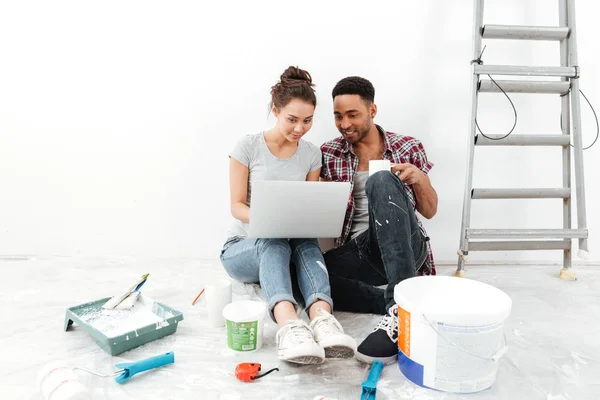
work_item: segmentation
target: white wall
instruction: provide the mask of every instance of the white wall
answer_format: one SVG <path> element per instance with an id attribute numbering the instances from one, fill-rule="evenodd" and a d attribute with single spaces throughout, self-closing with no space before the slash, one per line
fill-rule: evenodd
<path id="1" fill-rule="evenodd" d="M 330 90 L 341 77 L 360 74 L 374 82 L 379 113 L 376 121 L 387 129 L 420 138 L 435 166 L 430 176 L 440 196 L 439 214 L 427 224 L 437 260 L 454 262 L 459 238 L 468 126 L 472 15 L 472 1 L 463 0 L 425 1 L 307 1 L 300 2 L 246 1 L 201 2 L 109 1 L 2 2 L 0 12 L 0 255 L 125 255 L 151 257 L 216 257 L 229 223 L 227 168 L 227 153 L 242 135 L 271 127 L 273 120 L 267 117 L 270 87 L 289 64 L 310 70 L 317 85 L 319 103 L 314 126 L 306 138 L 318 144 L 337 135 L 331 112 Z M 481 187 L 560 187 L 560 149 L 505 149 L 477 148 L 475 185 Z M 560 201 L 543 200 L 524 203 L 493 201 L 474 204 L 473 227 L 561 227 Z M 582 88 L 600 111 L 597 2 L 579 0 L 577 11 Z M 558 20 L 555 1 L 488 0 L 485 23 L 556 25 Z M 557 43 L 490 42 L 484 56 L 485 63 L 558 65 Z M 559 133 L 558 97 L 514 95 L 520 121 L 515 133 Z M 585 153 L 588 213 L 591 259 L 600 261 L 598 172 L 600 144 Z M 481 95 L 480 123 L 487 132 L 502 133 L 512 125 L 511 109 L 500 95 Z M 562 260 L 559 253 L 488 253 L 474 253 L 474 260 Z M 583 109 L 585 144 L 591 141 L 595 126 L 588 108 Z"/>

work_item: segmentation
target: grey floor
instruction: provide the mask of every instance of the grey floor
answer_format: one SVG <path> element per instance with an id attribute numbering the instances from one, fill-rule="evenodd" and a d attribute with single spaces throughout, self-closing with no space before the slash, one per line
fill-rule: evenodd
<path id="1" fill-rule="evenodd" d="M 276 328 L 270 321 L 265 324 L 264 348 L 251 355 L 237 354 L 227 348 L 224 328 L 210 329 L 204 326 L 207 318 L 204 300 L 192 307 L 191 302 L 208 278 L 223 273 L 219 264 L 213 261 L 167 259 L 158 260 L 70 258 L 18 258 L 1 260 L 0 302 L 5 321 L 0 331 L 0 347 L 2 358 L 0 365 L 0 399 L 40 399 L 35 377 L 45 364 L 54 360 L 65 360 L 69 365 L 85 367 L 104 372 L 111 371 L 118 362 L 133 361 L 170 351 L 175 351 L 175 364 L 136 377 L 121 386 L 110 379 L 80 374 L 82 380 L 97 399 L 311 399 L 317 396 L 327 396 L 334 399 L 360 399 L 361 383 L 369 373 L 367 367 L 354 360 L 333 360 L 318 366 L 294 366 L 277 361 L 274 343 Z M 377 399 L 600 399 L 600 267 L 580 267 L 576 269 L 579 279 L 572 283 L 557 279 L 557 266 L 474 266 L 469 269 L 468 277 L 492 284 L 508 293 L 513 301 L 513 312 L 505 326 L 510 351 L 500 362 L 496 383 L 491 389 L 474 395 L 462 396 L 431 391 L 416 386 L 403 377 L 396 365 L 386 366 L 378 386 Z M 145 295 L 183 312 L 184 318 L 175 334 L 114 357 L 105 354 L 83 330 L 76 328 L 64 333 L 63 326 L 66 308 L 115 294 L 128 286 L 140 275 L 148 271 L 151 277 L 142 289 Z M 367 335 L 378 320 L 378 316 L 337 313 L 338 318 L 348 333 L 359 341 Z M 261 362 L 267 368 L 278 366 L 281 370 L 253 383 L 238 382 L 233 374 L 236 364 L 246 362 Z M 237 286 L 233 299 L 253 296 L 248 288 Z M 439 274 L 450 275 L 454 268 L 440 268 Z"/>

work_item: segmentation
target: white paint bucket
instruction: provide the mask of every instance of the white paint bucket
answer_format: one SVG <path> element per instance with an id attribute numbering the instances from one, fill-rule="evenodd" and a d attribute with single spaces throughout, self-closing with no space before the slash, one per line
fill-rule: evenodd
<path id="1" fill-rule="evenodd" d="M 490 388 L 495 381 L 498 366 L 497 361 L 507 351 L 503 326 L 511 311 L 512 302 L 509 296 L 500 290 L 490 285 L 469 279 L 443 276 L 423 276 L 408 279 L 401 282 L 394 288 L 394 298 L 398 306 L 399 329 L 398 346 L 398 361 L 400 369 L 407 378 L 417 385 L 447 392 L 460 393 L 469 393 L 478 392 Z"/>
<path id="2" fill-rule="evenodd" d="M 91 400 L 92 396 L 80 379 L 66 363 L 61 361 L 55 361 L 44 366 L 38 375 L 37 383 L 44 400 Z"/>
<path id="3" fill-rule="evenodd" d="M 223 316 L 226 320 L 227 338 L 228 347 L 235 351 L 246 352 L 258 350 L 262 347 L 263 335 L 263 320 L 266 314 L 266 307 L 264 303 L 246 300 L 232 303 L 227 305 L 223 311 Z"/>

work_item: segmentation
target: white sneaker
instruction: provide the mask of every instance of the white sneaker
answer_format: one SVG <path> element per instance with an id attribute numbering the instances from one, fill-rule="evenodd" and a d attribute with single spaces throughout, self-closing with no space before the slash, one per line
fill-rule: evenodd
<path id="1" fill-rule="evenodd" d="M 289 322 L 277 331 L 276 338 L 278 353 L 278 358 L 285 361 L 303 364 L 319 364 L 325 361 L 325 350 L 315 342 L 311 328 L 304 322 L 300 320 L 294 320 Z"/>
<path id="2" fill-rule="evenodd" d="M 326 358 L 350 358 L 354 356 L 357 345 L 355 340 L 351 337 L 345 334 L 341 325 L 333 315 L 323 309 L 318 309 L 319 316 L 312 320 L 311 327 L 313 329 L 315 341 L 324 349 Z"/>

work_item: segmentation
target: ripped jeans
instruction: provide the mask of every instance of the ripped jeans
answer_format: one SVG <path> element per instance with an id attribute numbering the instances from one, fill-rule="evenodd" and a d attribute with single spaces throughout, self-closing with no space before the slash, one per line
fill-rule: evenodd
<path id="1" fill-rule="evenodd" d="M 323 255 L 329 272 L 333 296 L 339 310 L 349 312 L 386 314 L 391 306 L 395 305 L 394 290 L 396 284 L 415 275 L 428 256 L 427 245 L 429 238 L 425 236 L 417 221 L 411 202 L 400 180 L 393 174 L 387 171 L 380 171 L 368 178 L 366 186 L 369 208 L 369 228 L 340 247 L 328 251 Z M 385 290 L 374 286 L 387 285 Z"/>
<path id="2" fill-rule="evenodd" d="M 328 303 L 333 310 L 328 273 L 325 264 L 317 239 L 255 239 L 239 237 L 234 237 L 227 240 L 222 250 L 220 258 L 225 270 L 231 278 L 246 283 L 259 283 L 262 288 L 267 301 L 271 316 L 274 320 L 273 309 L 279 301 L 288 301 L 295 305 L 298 304 L 294 297 L 292 279 L 297 279 L 297 284 L 304 300 L 306 312 L 318 300 L 322 300 Z M 292 270 L 296 273 L 293 278 Z"/>

